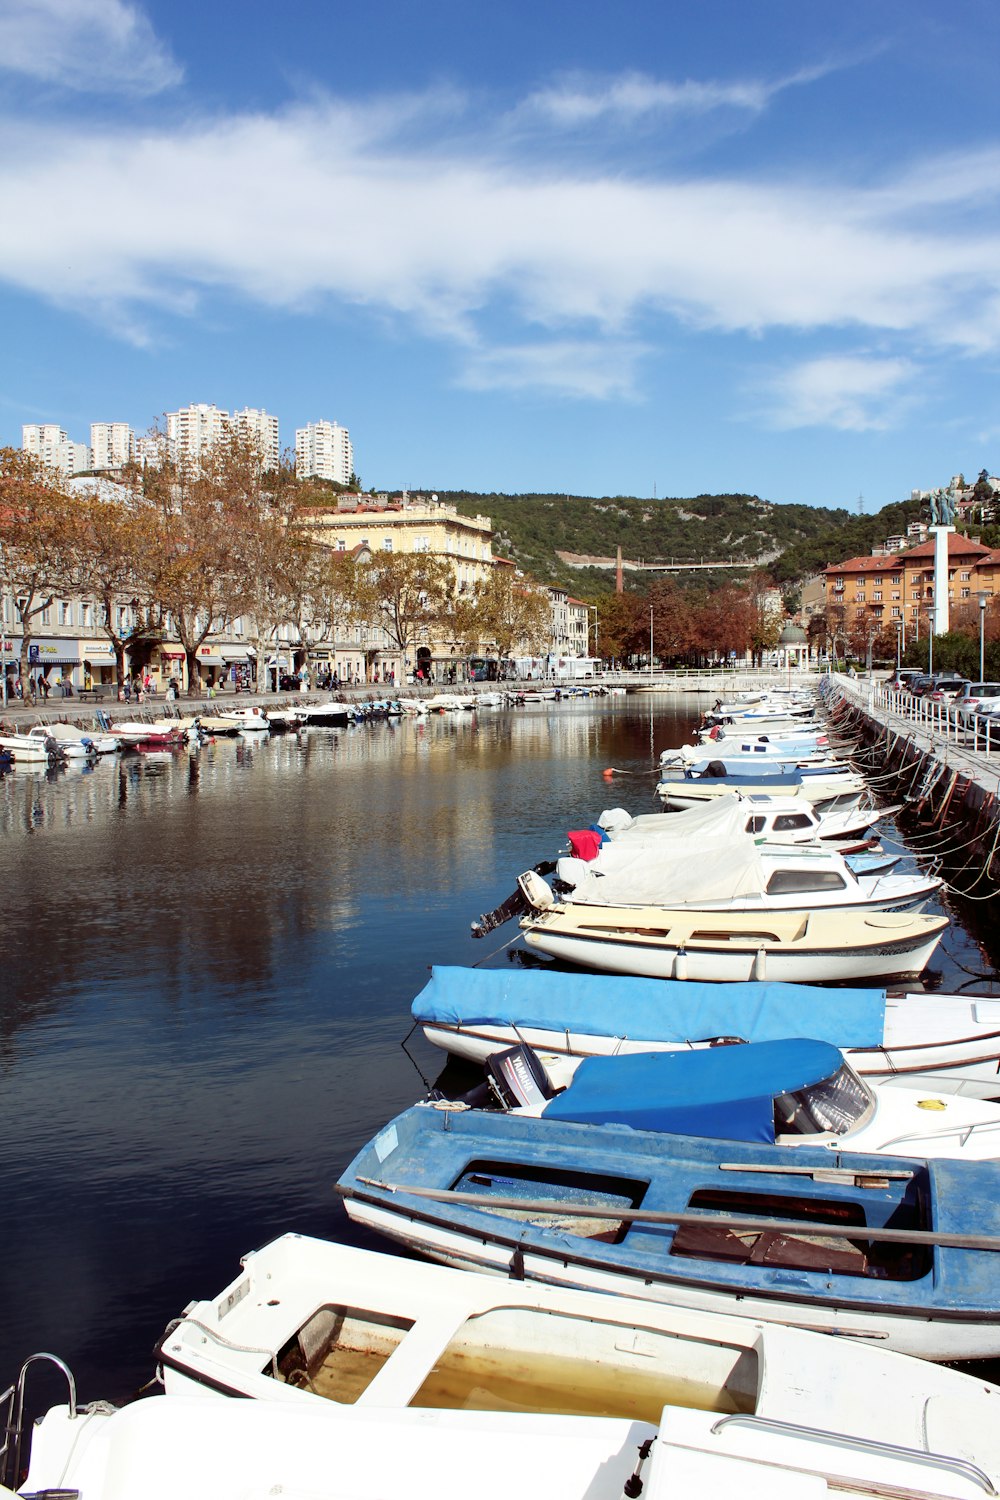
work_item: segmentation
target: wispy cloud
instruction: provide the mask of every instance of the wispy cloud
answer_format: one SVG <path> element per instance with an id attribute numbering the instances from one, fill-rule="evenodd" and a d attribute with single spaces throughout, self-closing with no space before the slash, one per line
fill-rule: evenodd
<path id="1" fill-rule="evenodd" d="M 637 365 L 647 350 L 638 344 L 575 340 L 554 340 L 546 343 L 474 350 L 466 355 L 459 383 L 471 390 L 544 391 L 555 395 L 598 400 L 635 398 Z"/>
<path id="2" fill-rule="evenodd" d="M 117 93 L 140 96 L 156 93 L 179 82 L 182 72 L 141 11 L 127 0 L 0 0 L 0 70 L 23 74 L 45 83 L 80 92 Z"/>
<path id="3" fill-rule="evenodd" d="M 834 69 L 833 65 L 800 71 L 773 81 L 749 79 L 728 82 L 688 80 L 677 82 L 655 79 L 637 72 L 610 78 L 596 78 L 590 75 L 570 75 L 528 96 L 518 108 L 519 115 L 544 119 L 561 128 L 575 128 L 607 119 L 630 123 L 642 118 L 708 114 L 723 110 L 734 110 L 753 115 L 762 112 L 776 95 L 791 87 L 817 80 Z"/>
<path id="4" fill-rule="evenodd" d="M 1000 152 L 906 165 L 896 178 L 864 187 L 815 170 L 809 181 L 630 175 L 627 154 L 612 168 L 568 169 L 536 139 L 530 153 L 462 134 L 475 102 L 450 92 L 430 92 L 385 103 L 316 102 L 276 114 L 234 115 L 139 131 L 78 124 L 44 127 L 0 119 L 0 279 L 139 340 L 154 337 L 158 324 L 232 298 L 317 315 L 330 304 L 351 305 L 453 344 L 461 381 L 476 388 L 529 387 L 619 399 L 634 392 L 639 361 L 680 329 L 765 336 L 779 330 L 879 339 L 891 358 L 803 366 L 790 378 L 779 405 L 797 418 L 844 426 L 889 419 L 891 387 L 903 381 L 908 359 L 1000 351 L 1000 227 L 985 182 L 1000 182 Z M 123 204 L 122 211 L 96 213 L 94 204 Z M 275 211 L 275 192 L 296 211 Z"/>
<path id="5" fill-rule="evenodd" d="M 897 423 L 905 407 L 913 400 L 917 368 L 907 359 L 860 355 L 825 357 L 805 361 L 775 375 L 763 392 L 768 404 L 760 414 L 777 430 L 808 427 L 825 428 L 856 432 L 885 430 Z"/>

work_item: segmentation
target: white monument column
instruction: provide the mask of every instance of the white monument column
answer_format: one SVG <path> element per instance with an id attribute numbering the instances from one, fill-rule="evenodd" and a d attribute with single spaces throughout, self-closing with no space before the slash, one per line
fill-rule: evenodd
<path id="1" fill-rule="evenodd" d="M 950 627 L 948 584 L 949 563 L 948 552 L 948 536 L 954 533 L 955 527 L 948 525 L 934 525 L 929 528 L 935 539 L 933 633 L 938 636 L 947 633 Z"/>

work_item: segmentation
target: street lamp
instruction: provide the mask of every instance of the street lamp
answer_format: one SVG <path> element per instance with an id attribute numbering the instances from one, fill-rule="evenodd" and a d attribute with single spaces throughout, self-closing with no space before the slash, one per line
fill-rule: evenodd
<path id="1" fill-rule="evenodd" d="M 984 591 L 979 591 L 978 596 L 980 629 L 979 630 L 980 652 L 980 672 L 979 677 L 981 683 L 985 680 L 984 662 L 985 658 L 985 618 L 988 599 L 988 594 Z"/>
<path id="2" fill-rule="evenodd" d="M 651 679 L 653 674 L 653 606 L 650 604 L 650 640 L 649 663 L 649 674 Z"/>
<path id="3" fill-rule="evenodd" d="M 933 677 L 934 624 L 934 605 L 927 606 L 928 622 L 928 676 Z"/>
<path id="4" fill-rule="evenodd" d="M 595 604 L 594 606 L 588 606 L 588 623 L 589 621 L 589 614 L 592 612 L 594 616 L 593 626 L 594 634 L 594 648 L 593 655 L 596 660 L 599 656 L 598 644 L 599 636 L 599 623 L 598 608 Z"/>

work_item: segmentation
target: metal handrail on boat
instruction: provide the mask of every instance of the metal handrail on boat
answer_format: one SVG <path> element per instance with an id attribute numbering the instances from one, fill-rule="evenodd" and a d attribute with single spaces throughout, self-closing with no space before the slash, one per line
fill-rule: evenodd
<path id="1" fill-rule="evenodd" d="M 827 1441 L 856 1450 L 952 1470 L 970 1479 L 991 1496 L 995 1496 L 997 1491 L 990 1477 L 981 1467 L 970 1460 L 906 1446 L 888 1443 L 882 1440 L 847 1434 L 793 1423 L 779 1419 L 758 1416 L 751 1413 L 737 1413 L 724 1416 L 713 1425 L 711 1431 L 714 1436 L 725 1428 L 735 1424 L 795 1438 L 799 1437 Z"/>
<path id="2" fill-rule="evenodd" d="M 27 1371 L 31 1365 L 38 1361 L 50 1362 L 65 1375 L 68 1388 L 68 1415 L 71 1420 L 77 1416 L 77 1400 L 75 1379 L 67 1364 L 59 1357 L 47 1352 L 39 1352 L 29 1356 L 22 1365 L 16 1383 L 0 1395 L 0 1407 L 5 1402 L 9 1403 L 3 1443 L 0 1447 L 0 1482 L 12 1489 L 16 1489 L 19 1477 L 23 1433 L 24 1403 Z"/>

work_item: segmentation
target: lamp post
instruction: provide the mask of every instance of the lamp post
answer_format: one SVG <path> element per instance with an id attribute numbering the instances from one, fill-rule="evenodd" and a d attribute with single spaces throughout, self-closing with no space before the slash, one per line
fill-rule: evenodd
<path id="1" fill-rule="evenodd" d="M 594 618 L 593 624 L 594 636 L 594 648 L 593 655 L 596 660 L 599 656 L 598 642 L 599 638 L 599 623 L 598 608 L 595 604 L 594 606 L 588 606 L 588 618 L 592 611 Z"/>
<path id="2" fill-rule="evenodd" d="M 979 591 L 978 595 L 979 613 L 979 637 L 980 651 L 979 656 L 980 672 L 979 677 L 981 683 L 985 680 L 985 672 L 984 668 L 985 658 L 985 619 L 988 597 L 986 591 Z"/>
<path id="3" fill-rule="evenodd" d="M 928 606 L 928 676 L 933 677 L 934 624 L 934 605 Z"/>
<path id="4" fill-rule="evenodd" d="M 901 666 L 903 622 L 901 620 L 896 623 L 897 646 L 896 647 L 896 660 L 897 678 Z"/>
<path id="5" fill-rule="evenodd" d="M 649 664 L 649 674 L 651 679 L 653 674 L 653 606 L 650 604 L 650 641 Z"/>

